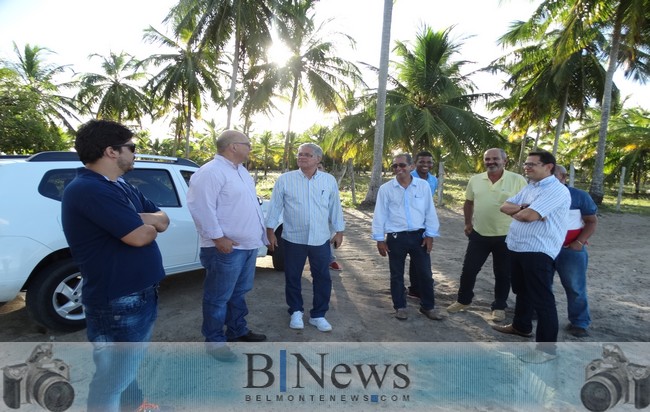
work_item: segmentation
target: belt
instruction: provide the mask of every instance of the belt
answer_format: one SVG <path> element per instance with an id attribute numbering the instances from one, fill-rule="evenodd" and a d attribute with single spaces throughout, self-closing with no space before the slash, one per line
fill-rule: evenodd
<path id="1" fill-rule="evenodd" d="M 396 238 L 397 236 L 402 235 L 412 235 L 416 234 L 421 235 L 425 230 L 426 229 L 422 228 L 420 229 L 409 231 L 394 232 L 388 233 L 391 235 Z"/>

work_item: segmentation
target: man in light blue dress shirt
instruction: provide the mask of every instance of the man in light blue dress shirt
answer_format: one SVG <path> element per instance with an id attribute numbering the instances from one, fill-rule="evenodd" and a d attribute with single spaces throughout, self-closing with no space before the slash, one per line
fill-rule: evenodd
<path id="1" fill-rule="evenodd" d="M 434 309 L 434 293 L 430 254 L 433 244 L 433 237 L 439 237 L 439 223 L 433 202 L 430 187 L 426 181 L 413 177 L 410 173 L 413 166 L 411 155 L 402 153 L 394 158 L 392 168 L 395 178 L 379 187 L 372 225 L 372 238 L 377 241 L 377 249 L 381 256 L 388 256 L 389 260 L 391 297 L 395 311 L 395 317 L 399 320 L 405 320 L 409 317 L 406 308 L 406 292 L 404 286 L 404 269 L 406 256 L 409 255 L 417 271 L 420 296 L 420 312 L 432 320 L 443 320 L 442 314 Z"/>
<path id="2" fill-rule="evenodd" d="M 341 245 L 345 226 L 338 187 L 336 180 L 331 174 L 318 172 L 317 167 L 323 156 L 322 150 L 317 144 L 307 143 L 298 147 L 297 160 L 299 170 L 284 173 L 278 178 L 273 189 L 266 220 L 267 234 L 270 243 L 269 250 L 273 251 L 278 244 L 274 229 L 283 217 L 283 228 L 282 237 L 285 260 L 285 296 L 291 318 L 289 326 L 293 329 L 304 329 L 303 316 L 304 310 L 301 289 L 301 279 L 305 263 L 308 258 L 313 280 L 313 306 L 311 310 L 309 323 L 322 332 L 332 331 L 332 325 L 326 320 L 325 315 L 329 308 L 332 285 L 329 269 L 331 251 L 330 244 L 336 248 Z"/>

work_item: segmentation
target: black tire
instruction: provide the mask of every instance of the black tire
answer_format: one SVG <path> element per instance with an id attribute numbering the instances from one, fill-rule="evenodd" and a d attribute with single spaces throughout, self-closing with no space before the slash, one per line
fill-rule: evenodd
<path id="1" fill-rule="evenodd" d="M 26 305 L 28 312 L 34 320 L 49 330 L 64 332 L 71 332 L 83 329 L 86 325 L 81 299 L 82 278 L 78 268 L 72 259 L 65 259 L 45 268 L 30 281 L 26 294 Z"/>
<path id="2" fill-rule="evenodd" d="M 272 258 L 273 268 L 278 271 L 284 271 L 284 255 L 283 240 L 281 236 L 282 234 L 283 227 L 281 224 L 275 231 L 275 235 L 277 239 L 278 246 L 275 249 L 272 254 Z"/>

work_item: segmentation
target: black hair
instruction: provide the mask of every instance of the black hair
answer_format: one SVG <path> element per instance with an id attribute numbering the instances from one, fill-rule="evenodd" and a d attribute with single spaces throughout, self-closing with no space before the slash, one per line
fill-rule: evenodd
<path id="1" fill-rule="evenodd" d="M 93 163 L 103 157 L 105 148 L 112 146 L 118 146 L 124 144 L 132 138 L 134 134 L 131 130 L 119 123 L 108 120 L 99 120 L 93 119 L 84 124 L 77 130 L 75 142 L 75 148 L 83 164 Z"/>
<path id="2" fill-rule="evenodd" d="M 534 151 L 529 153 L 528 156 L 538 156 L 540 160 L 543 164 L 552 164 L 553 166 L 550 172 L 553 175 L 555 171 L 556 161 L 556 159 L 551 152 L 540 150 L 542 151 Z"/>
<path id="3" fill-rule="evenodd" d="M 415 157 L 415 161 L 417 162 L 417 160 L 421 157 L 429 157 L 433 158 L 433 156 L 430 152 L 426 151 L 422 151 L 418 153 L 417 153 Z"/>

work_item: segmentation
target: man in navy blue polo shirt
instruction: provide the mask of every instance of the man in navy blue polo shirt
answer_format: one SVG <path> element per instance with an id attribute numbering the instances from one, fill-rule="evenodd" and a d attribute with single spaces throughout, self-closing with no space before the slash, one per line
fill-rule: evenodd
<path id="1" fill-rule="evenodd" d="M 144 400 L 136 379 L 137 371 L 146 349 L 146 343 L 150 340 L 157 313 L 157 284 L 165 275 L 160 252 L 155 240 L 158 233 L 167 229 L 169 222 L 167 215 L 135 188 L 120 177 L 133 168 L 136 144 L 132 142 L 133 132 L 115 121 L 93 120 L 81 126 L 77 133 L 74 147 L 85 167 L 79 168 L 76 177 L 65 189 L 62 201 L 62 225 L 71 253 L 83 276 L 82 299 L 87 325 L 87 335 L 94 348 L 93 357 L 96 368 L 88 390 L 88 411 L 135 410 Z M 115 342 L 143 342 L 136 345 L 116 345 Z"/>

